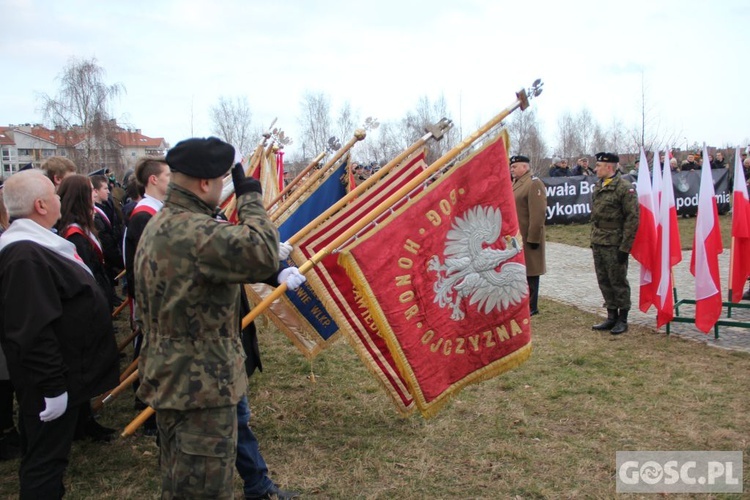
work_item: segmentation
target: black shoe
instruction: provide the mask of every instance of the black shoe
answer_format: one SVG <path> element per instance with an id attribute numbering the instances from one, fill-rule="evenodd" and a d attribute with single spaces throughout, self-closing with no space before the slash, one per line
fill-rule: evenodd
<path id="1" fill-rule="evenodd" d="M 616 324 L 612 329 L 611 332 L 612 335 L 618 335 L 623 333 L 628 330 L 628 326 L 627 321 L 629 309 L 620 309 L 619 312 Z"/>
<path id="2" fill-rule="evenodd" d="M 280 500 L 288 500 L 299 497 L 300 493 L 292 491 L 288 491 L 279 489 L 276 485 L 273 485 L 267 492 L 259 496 L 245 496 L 246 500 L 269 500 L 273 499 Z"/>
<path id="3" fill-rule="evenodd" d="M 105 427 L 101 425 L 91 416 L 85 423 L 80 430 L 77 430 L 75 435 L 74 440 L 88 439 L 94 442 L 109 442 L 113 440 L 116 432 L 116 430 L 111 428 Z"/>
<path id="4" fill-rule="evenodd" d="M 533 310 L 530 311 L 530 316 L 534 316 L 539 314 L 539 310 L 537 309 Z"/>
<path id="5" fill-rule="evenodd" d="M 3 430 L 0 436 L 0 461 L 11 460 L 16 459 L 21 457 L 20 437 L 16 429 L 14 427 L 4 431 Z"/>
<path id="6" fill-rule="evenodd" d="M 617 309 L 608 309 L 608 316 L 606 320 L 600 323 L 593 325 L 592 328 L 594 330 L 611 330 L 615 325 L 617 321 L 618 313 Z"/>

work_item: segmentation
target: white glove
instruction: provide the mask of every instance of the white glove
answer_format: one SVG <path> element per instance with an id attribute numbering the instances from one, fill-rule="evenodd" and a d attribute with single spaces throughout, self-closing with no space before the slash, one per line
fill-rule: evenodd
<path id="1" fill-rule="evenodd" d="M 290 267 L 284 269 L 279 273 L 277 278 L 279 283 L 286 283 L 288 289 L 294 291 L 302 284 L 306 281 L 306 277 L 300 273 L 297 267 Z"/>
<path id="2" fill-rule="evenodd" d="M 286 261 L 290 254 L 293 249 L 293 246 L 285 242 L 281 242 L 279 246 L 279 250 L 278 252 L 280 261 Z"/>
<path id="3" fill-rule="evenodd" d="M 234 161 L 232 165 L 234 165 L 237 163 L 242 163 L 243 157 L 244 156 L 240 150 L 239 148 L 235 147 L 235 154 Z"/>
<path id="4" fill-rule="evenodd" d="M 56 419 L 63 415 L 67 409 L 68 397 L 67 392 L 65 392 L 57 397 L 49 398 L 44 397 L 45 403 L 45 408 L 39 415 L 41 421 L 48 422 Z"/>

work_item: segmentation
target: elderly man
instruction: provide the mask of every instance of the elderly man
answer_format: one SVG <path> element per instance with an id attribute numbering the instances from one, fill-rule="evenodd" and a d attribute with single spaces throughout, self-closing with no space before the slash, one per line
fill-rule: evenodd
<path id="1" fill-rule="evenodd" d="M 635 190 L 631 183 L 619 175 L 616 171 L 619 158 L 616 154 L 603 152 L 597 154 L 596 173 L 599 180 L 595 185 L 592 194 L 591 229 L 591 242 L 597 279 L 608 313 L 607 320 L 593 326 L 593 330 L 610 330 L 613 335 L 624 333 L 628 328 L 628 314 L 631 306 L 630 287 L 627 278 L 628 259 L 639 221 L 639 207 Z"/>
<path id="2" fill-rule="evenodd" d="M 543 182 L 537 177 L 531 175 L 530 170 L 529 158 L 522 155 L 518 155 L 510 157 L 510 170 L 513 181 L 513 190 L 516 206 L 519 226 L 524 245 L 524 253 L 528 286 L 529 286 L 529 304 L 531 317 L 538 314 L 538 297 L 540 276 L 546 272 L 545 247 L 546 191 Z"/>
<path id="3" fill-rule="evenodd" d="M 169 189 L 162 208 L 145 227 L 135 257 L 135 297 L 139 312 L 137 319 L 145 338 L 139 363 L 140 383 L 137 395 L 156 410 L 161 452 L 162 498 L 233 498 L 233 470 L 237 445 L 237 405 L 248 389 L 240 338 L 240 284 L 266 280 L 278 271 L 280 236 L 263 208 L 261 188 L 257 180 L 245 177 L 241 163 L 235 166 L 232 175 L 237 200 L 239 223 L 235 225 L 216 220 L 213 216 L 221 195 L 223 178 L 232 166 L 235 151 L 231 145 L 213 137 L 188 139 L 179 143 L 167 153 L 166 161 L 172 171 Z M 287 268 L 279 274 L 279 281 L 291 282 L 285 273 L 300 276 L 296 268 Z"/>
<path id="4" fill-rule="evenodd" d="M 14 175 L 4 184 L 4 201 L 12 223 L 0 239 L 0 342 L 7 358 L 11 379 L 18 395 L 22 458 L 19 472 L 21 498 L 61 498 L 64 493 L 63 478 L 81 404 L 115 386 L 118 381 L 118 358 L 108 300 L 87 267 L 76 253 L 74 245 L 50 231 L 60 217 L 60 202 L 53 183 L 40 170 L 27 170 Z"/>

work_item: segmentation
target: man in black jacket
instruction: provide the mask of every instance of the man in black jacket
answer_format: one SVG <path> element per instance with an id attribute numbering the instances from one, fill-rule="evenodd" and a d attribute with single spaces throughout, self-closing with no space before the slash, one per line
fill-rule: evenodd
<path id="1" fill-rule="evenodd" d="M 0 238 L 0 343 L 6 356 L 11 379 L 17 394 L 22 455 L 19 472 L 21 498 L 61 498 L 64 493 L 63 478 L 74 434 L 80 404 L 118 385 L 118 356 L 107 298 L 89 270 L 76 253 L 74 245 L 53 233 L 51 229 L 60 217 L 60 202 L 52 182 L 38 169 L 16 173 L 4 184 L 4 201 L 12 223 Z"/>

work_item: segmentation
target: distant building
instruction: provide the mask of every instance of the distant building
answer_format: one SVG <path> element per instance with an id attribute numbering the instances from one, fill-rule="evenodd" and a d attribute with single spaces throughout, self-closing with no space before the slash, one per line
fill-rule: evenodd
<path id="1" fill-rule="evenodd" d="M 109 168 L 120 175 L 134 166 L 139 157 L 147 155 L 164 155 L 170 145 L 162 138 L 154 138 L 143 135 L 140 129 L 130 130 L 118 126 L 113 120 L 106 144 L 101 144 L 89 137 L 79 128 L 64 129 L 59 127 L 55 129 L 49 129 L 41 125 L 35 124 L 0 126 L 0 156 L 2 163 L 2 176 L 7 177 L 16 172 L 22 167 L 30 163 L 37 169 L 50 156 L 64 156 L 72 159 L 84 173 L 103 167 Z M 95 159 L 91 158 L 91 152 L 95 149 L 97 155 Z"/>

